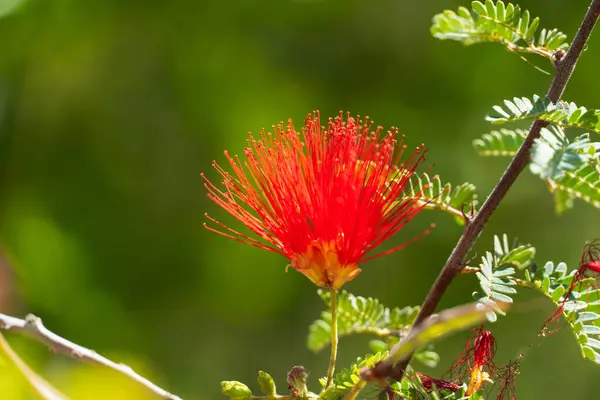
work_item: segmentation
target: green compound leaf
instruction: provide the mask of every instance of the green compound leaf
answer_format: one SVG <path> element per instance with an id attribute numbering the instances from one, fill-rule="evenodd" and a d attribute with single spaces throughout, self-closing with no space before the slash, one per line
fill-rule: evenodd
<path id="1" fill-rule="evenodd" d="M 494 236 L 494 249 L 493 253 L 488 251 L 482 258 L 476 275 L 479 281 L 482 293 L 475 291 L 472 296 L 483 306 L 492 306 L 497 302 L 512 303 L 513 300 L 511 296 L 517 292 L 515 288 L 516 284 L 513 276 L 517 270 L 522 270 L 531 265 L 535 256 L 535 248 L 530 245 L 520 245 L 516 239 L 510 244 L 506 233 L 502 237 Z M 493 308 L 486 314 L 486 318 L 491 322 L 497 321 L 497 314 L 504 315 L 502 310 Z"/>
<path id="2" fill-rule="evenodd" d="M 360 379 L 360 371 L 364 368 L 370 368 L 380 361 L 387 357 L 388 353 L 367 354 L 364 358 L 359 357 L 356 362 L 352 364 L 349 368 L 344 369 L 339 373 L 335 375 L 330 386 L 319 394 L 319 399 L 324 400 L 341 400 L 351 391 L 354 386 Z M 325 387 L 326 381 L 325 377 L 318 380 L 323 387 Z"/>
<path id="3" fill-rule="evenodd" d="M 356 296 L 343 290 L 337 294 L 338 336 L 340 337 L 354 334 L 367 333 L 376 335 L 383 338 L 403 336 L 409 331 L 418 313 L 420 307 L 389 308 L 384 306 L 376 299 Z M 323 311 L 320 319 L 311 324 L 307 341 L 308 348 L 317 353 L 331 342 L 331 312 Z M 331 298 L 329 292 L 325 290 L 318 290 L 319 294 L 328 307 Z"/>
<path id="4" fill-rule="evenodd" d="M 511 100 L 504 100 L 504 106 L 497 105 L 493 107 L 493 111 L 486 116 L 486 120 L 495 124 L 502 124 L 516 121 L 541 119 L 546 120 L 546 118 L 555 119 L 559 118 L 554 114 L 562 115 L 562 111 L 558 109 L 548 98 L 542 98 L 537 95 L 533 95 L 532 99 L 525 97 L 515 97 Z"/>
<path id="5" fill-rule="evenodd" d="M 506 129 L 501 129 L 498 131 L 492 131 L 489 133 L 483 134 L 482 137 L 473 141 L 473 145 L 478 155 L 483 156 L 514 156 L 524 141 L 528 131 L 521 129 L 510 130 Z"/>
<path id="6" fill-rule="evenodd" d="M 407 197 L 415 197 L 417 204 L 422 205 L 427 209 L 441 210 L 449 213 L 454 216 L 458 224 L 464 225 L 465 219 L 463 212 L 466 214 L 470 213 L 477 204 L 477 196 L 474 185 L 467 182 L 457 186 L 453 190 L 450 183 L 443 184 L 438 174 L 430 178 L 426 172 L 419 176 L 413 175 L 407 188 L 403 194 Z"/>
<path id="7" fill-rule="evenodd" d="M 542 129 L 540 138 L 536 140 L 532 152 L 532 163 L 530 167 L 531 172 L 546 180 L 549 190 L 555 194 L 556 211 L 560 213 L 573 207 L 573 199 L 578 198 L 600 209 L 600 142 L 591 142 L 587 133 L 580 136 L 571 141 L 567 138 L 562 129 L 556 126 L 551 127 Z"/>
<path id="8" fill-rule="evenodd" d="M 600 149 L 600 143 L 594 143 L 590 142 L 588 133 L 583 135 L 570 142 L 561 128 L 557 126 L 551 126 L 540 131 L 540 138 L 536 139 L 532 151 L 531 159 L 532 163 L 530 168 L 531 172 L 543 179 L 556 179 L 562 177 L 564 172 L 574 170 L 590 159 L 590 149 L 592 155 L 596 152 L 596 148 Z"/>
<path id="9" fill-rule="evenodd" d="M 466 45 L 489 42 L 502 43 L 508 51 L 515 52 L 537 54 L 554 61 L 556 51 L 568 49 L 567 36 L 556 29 L 542 29 L 536 37 L 536 32 L 539 26 L 539 18 L 531 19 L 529 11 L 522 11 L 519 6 L 504 2 L 487 0 L 484 4 L 478 1 L 473 1 L 471 10 L 460 6 L 457 11 L 446 10 L 442 13 L 434 16 L 431 31 L 434 38 L 459 41 Z"/>
<path id="10" fill-rule="evenodd" d="M 600 364 L 600 290 L 593 285 L 593 278 L 588 278 L 582 281 L 582 285 L 576 286 L 565 303 L 562 314 L 578 343 L 583 357 Z M 569 274 L 566 264 L 562 262 L 555 266 L 553 262 L 548 262 L 541 268 L 534 264 L 526 271 L 526 282 L 542 293 L 558 307 L 563 303 L 564 296 L 568 291 L 572 283 L 574 271 Z M 560 324 L 560 319 L 550 323 Z M 579 291 L 581 287 L 586 289 Z"/>
<path id="11" fill-rule="evenodd" d="M 547 99 L 534 96 L 532 101 L 527 98 L 516 98 L 512 101 L 505 100 L 505 107 L 496 106 L 492 115 L 487 119 L 497 124 L 525 119 L 538 119 L 547 121 L 554 124 L 546 128 L 542 128 L 539 137 L 532 148 L 530 169 L 532 173 L 545 180 L 549 189 L 554 195 L 556 212 L 560 214 L 573 207 L 574 200 L 578 198 L 600 209 L 600 142 L 591 142 L 589 132 L 570 140 L 564 133 L 564 129 L 573 127 L 591 129 L 600 133 L 600 110 L 587 110 L 583 107 L 577 107 L 574 103 L 560 102 L 555 106 Z M 496 131 L 473 142 L 475 147 L 481 155 L 510 155 L 517 145 L 517 141 L 522 140 L 523 131 Z"/>
<path id="12" fill-rule="evenodd" d="M 600 134 L 600 110 L 581 107 L 572 102 L 560 101 L 555 105 L 547 98 L 542 98 L 534 94 L 531 99 L 524 97 L 520 98 L 516 97 L 511 100 L 504 100 L 504 106 L 494 106 L 492 111 L 485 119 L 495 124 L 501 124 L 518 121 L 536 119 L 546 121 L 564 128 L 579 128 L 595 132 Z"/>
<path id="13" fill-rule="evenodd" d="M 550 191 L 555 193 L 555 199 L 556 211 L 559 213 L 573 207 L 573 199 L 578 198 L 600 209 L 600 167 L 597 161 L 588 161 L 575 170 L 565 172 L 562 177 L 548 181 Z"/>

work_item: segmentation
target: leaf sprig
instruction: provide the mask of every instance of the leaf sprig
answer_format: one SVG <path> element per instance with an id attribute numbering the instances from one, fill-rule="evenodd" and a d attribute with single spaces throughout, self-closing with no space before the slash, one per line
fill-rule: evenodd
<path id="1" fill-rule="evenodd" d="M 477 205 L 477 196 L 474 185 L 467 182 L 454 187 L 449 183 L 442 184 L 441 178 L 437 175 L 430 177 L 426 172 L 420 176 L 414 175 L 404 193 L 405 196 L 415 198 L 418 205 L 423 205 L 425 209 L 439 210 L 447 212 L 454 216 L 457 223 L 463 226 L 466 218 L 465 215 L 475 211 L 474 209 Z"/>
<path id="2" fill-rule="evenodd" d="M 530 265 L 535 255 L 535 248 L 530 245 L 520 245 L 516 239 L 510 244 L 508 240 L 508 236 L 504 234 L 501 239 L 498 235 L 494 237 L 494 249 L 493 253 L 488 251 L 482 258 L 476 275 L 483 293 L 477 292 L 473 293 L 474 298 L 484 305 L 492 305 L 497 301 L 508 303 L 514 302 L 511 295 L 516 293 L 514 276 L 517 270 L 522 270 Z M 498 309 L 494 309 L 486 314 L 486 318 L 491 322 L 497 321 L 497 314 L 506 315 L 503 311 Z"/>
<path id="3" fill-rule="evenodd" d="M 505 129 L 501 129 L 498 131 L 494 130 L 473 141 L 473 145 L 478 155 L 483 156 L 514 156 L 523 142 L 527 134 L 527 131 L 520 129 L 511 130 Z"/>
<path id="4" fill-rule="evenodd" d="M 512 122 L 527 120 L 543 120 L 562 127 L 563 128 L 579 128 L 595 132 L 600 134 L 600 110 L 596 109 L 588 109 L 582 106 L 577 106 L 574 102 L 560 101 L 555 105 L 547 98 L 534 95 L 530 98 L 526 97 L 515 97 L 511 100 L 504 100 L 504 106 L 495 105 L 491 113 L 486 116 L 486 120 L 496 124 L 502 124 Z"/>
<path id="5" fill-rule="evenodd" d="M 590 138 L 590 134 L 586 133 L 570 140 L 563 129 L 572 128 L 584 128 L 600 134 L 600 110 L 589 110 L 573 103 L 561 102 L 555 105 L 547 99 L 534 95 L 531 99 L 524 97 L 504 101 L 504 106 L 495 106 L 486 119 L 494 123 L 499 124 L 524 120 L 541 120 L 549 122 L 550 126 L 541 129 L 540 136 L 532 147 L 530 171 L 546 181 L 548 189 L 554 194 L 556 212 L 561 213 L 573 207 L 574 199 L 578 198 L 600 209 L 600 142 L 593 142 Z M 483 135 L 472 143 L 478 154 L 485 156 L 513 155 L 524 140 L 525 130 L 502 130 Z"/>
<path id="6" fill-rule="evenodd" d="M 494 42 L 503 44 L 507 50 L 513 52 L 537 54 L 554 61 L 559 51 L 563 52 L 568 46 L 566 35 L 556 29 L 542 29 L 536 37 L 539 24 L 539 17 L 532 19 L 528 10 L 521 10 L 520 6 L 498 1 L 486 0 L 485 4 L 479 1 L 472 1 L 471 10 L 460 6 L 457 11 L 446 10 L 442 13 L 434 16 L 431 32 L 435 38 L 459 41 L 466 45 L 471 45 L 477 43 Z"/>
<path id="7" fill-rule="evenodd" d="M 400 337 L 409 331 L 418 313 L 420 307 L 389 308 L 384 306 L 376 299 L 353 295 L 343 290 L 338 293 L 337 311 L 338 321 L 338 333 L 340 337 L 354 334 L 367 333 L 376 335 L 383 338 L 394 337 Z M 331 312 L 323 311 L 320 319 L 313 322 L 309 328 L 309 333 L 307 341 L 307 345 L 310 350 L 318 352 L 331 342 Z M 329 305 L 329 291 L 319 290 L 319 294 L 325 303 Z"/>
<path id="8" fill-rule="evenodd" d="M 534 264 L 529 268 L 525 270 L 525 280 L 552 301 L 556 307 L 563 306 L 563 314 L 581 349 L 582 355 L 600 365 L 600 290 L 593 285 L 590 278 L 581 282 L 578 287 L 587 288 L 579 292 L 577 287 L 570 293 L 570 297 L 563 304 L 564 296 L 568 291 L 574 277 L 574 270 L 569 274 L 565 263 L 560 263 L 556 265 L 552 262 L 547 262 L 543 267 L 539 268 Z"/>

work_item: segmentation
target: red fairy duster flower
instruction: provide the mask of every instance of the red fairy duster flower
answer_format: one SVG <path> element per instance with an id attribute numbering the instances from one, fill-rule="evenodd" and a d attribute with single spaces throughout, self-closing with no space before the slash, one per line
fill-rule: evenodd
<path id="1" fill-rule="evenodd" d="M 403 162 L 398 162 L 405 148 L 396 128 L 386 132 L 379 127 L 372 131 L 372 121 L 342 115 L 329 120 L 326 127 L 321 126 L 320 115 L 316 112 L 307 116 L 304 128 L 298 132 L 290 121 L 285 127 L 281 122 L 273 134 L 262 131 L 256 140 L 251 135 L 244 153 L 246 160 L 224 153 L 234 173 L 228 173 L 216 163 L 212 164 L 223 177 L 223 187 L 218 187 L 204 177 L 209 198 L 243 223 L 263 241 L 247 236 L 207 216 L 218 228 L 207 228 L 222 235 L 254 246 L 281 254 L 291 260 L 291 266 L 302 273 L 318 286 L 338 289 L 359 274 L 359 263 L 403 248 L 406 243 L 387 251 L 368 255 L 374 249 L 397 232 L 421 211 L 427 201 L 420 200 L 421 192 L 408 198 L 404 193 L 416 168 L 424 159 L 424 149 L 422 144 Z"/>
<path id="2" fill-rule="evenodd" d="M 491 381 L 491 378 L 494 374 L 495 366 L 493 360 L 496 350 L 496 342 L 494 337 L 490 331 L 480 327 L 472 330 L 467 340 L 464 350 L 451 367 L 451 373 L 461 380 L 469 379 L 469 384 L 466 394 L 470 395 L 478 391 L 482 384 L 486 381 Z"/>

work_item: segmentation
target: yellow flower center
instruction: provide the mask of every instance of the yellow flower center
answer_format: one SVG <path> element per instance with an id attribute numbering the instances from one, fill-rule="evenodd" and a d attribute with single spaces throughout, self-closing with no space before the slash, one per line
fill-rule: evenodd
<path id="1" fill-rule="evenodd" d="M 490 382 L 494 382 L 490 379 L 490 375 L 487 372 L 483 371 L 483 366 L 476 366 L 471 372 L 471 376 L 469 385 L 466 394 L 471 395 L 479 390 L 481 386 L 485 381 Z"/>
<path id="2" fill-rule="evenodd" d="M 327 242 L 315 241 L 308 245 L 307 250 L 303 253 L 296 256 L 291 263 L 292 267 L 302 273 L 318 286 L 323 287 L 330 287 L 336 290 L 340 289 L 344 283 L 352 280 L 359 274 L 360 270 L 356 264 L 349 264 L 343 265 L 340 263 L 336 247 L 334 241 Z"/>

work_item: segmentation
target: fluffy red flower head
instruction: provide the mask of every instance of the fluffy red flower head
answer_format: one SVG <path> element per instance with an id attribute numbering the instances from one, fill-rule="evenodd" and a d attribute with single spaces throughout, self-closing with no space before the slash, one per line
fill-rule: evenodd
<path id="1" fill-rule="evenodd" d="M 404 193 L 417 167 L 424 159 L 423 145 L 419 146 L 404 162 L 399 162 L 405 147 L 398 139 L 397 128 L 383 133 L 381 126 L 373 130 L 371 121 L 342 115 L 329 120 L 326 127 L 321 126 L 320 115 L 316 112 L 307 116 L 302 131 L 297 131 L 290 121 L 285 127 L 281 122 L 272 134 L 261 131 L 258 140 L 251 136 L 244 152 L 246 160 L 224 153 L 234 173 L 228 173 L 216 163 L 212 164 L 223 177 L 223 186 L 219 188 L 204 177 L 209 194 L 209 198 L 243 223 L 263 241 L 252 238 L 208 217 L 219 229 L 207 227 L 222 235 L 254 246 L 281 254 L 291 260 L 291 266 L 302 273 L 319 286 L 337 289 L 357 276 L 360 271 L 358 265 L 367 260 L 401 249 L 406 243 L 390 250 L 367 256 L 370 252 L 398 231 L 421 211 L 426 202 L 421 197 L 421 192 L 408 196 Z"/>

